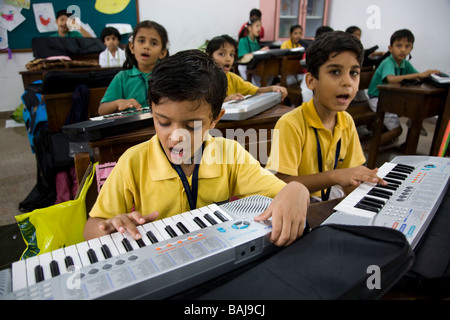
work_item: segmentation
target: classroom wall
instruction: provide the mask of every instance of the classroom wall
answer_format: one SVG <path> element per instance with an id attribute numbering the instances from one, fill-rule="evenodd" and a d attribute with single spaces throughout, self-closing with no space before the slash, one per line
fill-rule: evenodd
<path id="1" fill-rule="evenodd" d="M 362 41 L 366 48 L 377 44 L 381 50 L 387 50 L 390 36 L 397 29 L 408 28 L 416 35 L 416 41 L 411 61 L 419 71 L 431 68 L 436 68 L 450 72 L 450 43 L 447 39 L 446 33 L 450 28 L 450 21 L 448 17 L 450 10 L 450 0 L 430 0 L 426 2 L 422 0 L 330 0 L 329 25 L 335 29 L 344 29 L 351 25 L 358 25 L 362 30 Z M 248 14 L 251 9 L 259 6 L 259 0 L 228 0 L 225 4 L 215 0 L 155 0 L 149 1 L 139 0 L 140 20 L 154 20 L 165 26 L 168 31 L 170 43 L 170 54 L 186 49 L 197 48 L 208 39 L 220 34 L 227 33 L 236 37 L 240 27 L 248 18 Z M 14 53 L 12 60 L 8 60 L 8 55 L 3 53 L 0 56 L 0 98 L 0 112 L 14 110 L 21 102 L 20 97 L 24 91 L 21 76 L 17 73 L 25 70 L 25 64 L 33 59 L 32 53 Z M 369 6 L 374 6 L 379 12 L 379 26 L 373 12 L 367 13 Z M 368 19 L 371 25 L 371 30 L 367 25 Z"/>
<path id="2" fill-rule="evenodd" d="M 415 39 L 411 62 L 418 71 L 424 71 L 428 69 L 437 69 L 450 73 L 450 44 L 447 32 L 450 30 L 450 0 L 430 0 L 426 1 L 420 0 L 331 0 L 329 25 L 335 29 L 345 30 L 348 26 L 357 25 L 362 29 L 362 43 L 367 48 L 378 45 L 381 51 L 387 51 L 391 34 L 397 30 L 407 28 L 413 32 Z M 379 12 L 380 19 L 375 19 Z"/>

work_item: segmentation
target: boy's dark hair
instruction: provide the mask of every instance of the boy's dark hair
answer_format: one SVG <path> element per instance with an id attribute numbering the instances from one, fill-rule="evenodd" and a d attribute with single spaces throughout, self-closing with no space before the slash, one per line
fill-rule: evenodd
<path id="1" fill-rule="evenodd" d="M 348 33 L 352 34 L 357 31 L 361 31 L 361 29 L 359 27 L 355 26 L 352 26 L 348 27 L 345 31 Z"/>
<path id="2" fill-rule="evenodd" d="M 177 102 L 186 101 L 193 101 L 205 102 L 211 106 L 212 112 L 212 119 L 216 119 L 219 115 L 224 100 L 226 96 L 227 86 L 227 80 L 224 72 L 207 54 L 199 50 L 188 50 L 181 51 L 163 60 L 155 66 L 149 81 L 148 98 L 149 96 L 149 105 L 163 103 L 166 99 Z"/>
<path id="3" fill-rule="evenodd" d="M 332 32 L 327 32 L 318 37 L 308 48 L 306 52 L 306 61 L 308 72 L 310 72 L 314 78 L 318 79 L 319 68 L 328 61 L 331 55 L 335 56 L 345 51 L 351 51 L 356 53 L 360 67 L 362 65 L 364 57 L 364 50 L 360 41 L 355 37 L 348 33 L 341 31 L 334 31 Z"/>
<path id="4" fill-rule="evenodd" d="M 119 32 L 116 28 L 112 27 L 105 27 L 102 31 L 100 38 L 103 43 L 105 41 L 103 40 L 107 37 L 105 36 L 110 36 L 112 35 L 116 37 L 119 41 L 121 40 L 121 36 Z"/>
<path id="5" fill-rule="evenodd" d="M 400 29 L 402 30 L 398 30 L 392 34 L 390 41 L 390 45 L 392 46 L 396 40 L 397 41 L 405 38 L 409 41 L 408 42 L 414 43 L 415 39 L 414 35 L 413 34 L 410 30 L 406 29 Z"/>
<path id="6" fill-rule="evenodd" d="M 293 33 L 295 29 L 300 28 L 302 31 L 303 29 L 303 27 L 302 26 L 297 24 L 298 25 L 294 25 L 290 27 L 290 34 L 291 34 Z"/>
<path id="7" fill-rule="evenodd" d="M 256 8 L 255 8 L 251 10 L 249 16 L 250 18 L 255 16 L 261 18 L 262 16 L 262 14 L 260 10 Z"/>
<path id="8" fill-rule="evenodd" d="M 71 13 L 69 14 L 66 9 L 62 9 L 64 10 L 59 10 L 56 15 L 56 19 L 60 18 L 59 17 L 64 15 L 65 16 L 70 17 L 72 14 Z"/>
<path id="9" fill-rule="evenodd" d="M 206 53 L 210 56 L 212 56 L 214 52 L 220 49 L 227 43 L 233 46 L 235 49 L 236 55 L 238 51 L 238 45 L 237 41 L 230 36 L 228 35 L 223 35 L 215 37 L 208 42 L 206 49 Z"/>
<path id="10" fill-rule="evenodd" d="M 321 35 L 327 32 L 331 32 L 334 31 L 331 27 L 327 26 L 322 26 L 316 29 L 315 39 L 316 38 L 317 38 Z"/>
<path id="11" fill-rule="evenodd" d="M 142 28 L 155 29 L 161 38 L 162 44 L 162 49 L 167 49 L 167 53 L 166 57 L 170 55 L 167 48 L 168 44 L 168 35 L 166 29 L 161 25 L 156 22 L 148 20 L 146 20 L 139 23 L 134 27 L 132 35 L 129 39 L 134 40 L 138 32 Z M 125 51 L 126 55 L 126 60 L 123 66 L 124 69 L 131 69 L 135 66 L 138 67 L 137 60 L 131 52 L 128 44 Z"/>

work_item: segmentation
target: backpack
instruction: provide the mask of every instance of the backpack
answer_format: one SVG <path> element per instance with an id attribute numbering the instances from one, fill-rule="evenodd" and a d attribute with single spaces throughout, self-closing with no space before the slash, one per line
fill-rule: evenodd
<path id="1" fill-rule="evenodd" d="M 196 292 L 191 291 L 189 298 L 213 300 L 295 300 L 376 299 L 380 298 L 387 292 L 402 278 L 414 263 L 414 254 L 408 242 L 403 234 L 397 230 L 383 227 L 367 226 L 351 226 L 330 224 L 317 227 L 289 246 L 277 252 L 265 260 L 254 263 L 253 267 L 239 274 L 225 276 L 215 282 L 208 283 Z"/>
<path id="2" fill-rule="evenodd" d="M 42 84 L 42 80 L 37 80 L 31 84 L 27 85 L 26 89 L 24 93 L 21 97 L 23 103 L 25 107 L 23 110 L 23 117 L 27 131 L 29 141 L 33 154 L 35 151 L 34 138 L 41 134 L 42 130 L 46 129 L 48 126 L 48 121 L 46 109 L 45 104 L 42 99 L 41 92 Z"/>

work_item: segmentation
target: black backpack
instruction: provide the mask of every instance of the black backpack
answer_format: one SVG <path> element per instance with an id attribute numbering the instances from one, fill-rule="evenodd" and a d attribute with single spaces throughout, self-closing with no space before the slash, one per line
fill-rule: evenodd
<path id="1" fill-rule="evenodd" d="M 403 234 L 396 230 L 384 227 L 362 226 L 325 225 L 314 229 L 296 242 L 265 260 L 256 264 L 250 269 L 238 275 L 234 274 L 206 284 L 198 290 L 190 292 L 181 298 L 195 298 L 203 300 L 291 300 L 378 299 L 391 289 L 393 285 L 399 281 L 413 265 L 415 255 Z"/>

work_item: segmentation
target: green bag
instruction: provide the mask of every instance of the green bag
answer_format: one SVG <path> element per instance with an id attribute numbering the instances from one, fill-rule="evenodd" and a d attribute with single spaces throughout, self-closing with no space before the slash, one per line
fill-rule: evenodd
<path id="1" fill-rule="evenodd" d="M 95 173 L 96 164 L 93 164 L 92 169 L 82 182 L 75 200 L 72 200 L 44 208 L 35 210 L 31 212 L 22 214 L 15 217 L 17 221 L 23 238 L 27 246 L 20 259 L 25 259 L 40 254 L 56 250 L 57 249 L 79 243 L 84 241 L 83 232 L 87 218 L 86 205 L 86 195 L 92 183 Z"/>

